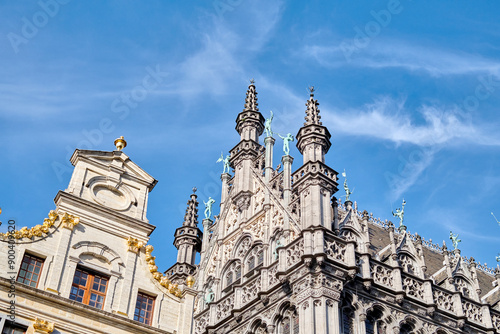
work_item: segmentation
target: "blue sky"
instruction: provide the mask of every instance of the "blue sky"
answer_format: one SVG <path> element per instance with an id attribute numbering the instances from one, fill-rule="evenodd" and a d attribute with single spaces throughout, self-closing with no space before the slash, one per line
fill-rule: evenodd
<path id="1" fill-rule="evenodd" d="M 221 164 L 214 164 L 222 151 L 227 152 L 240 139 L 234 129 L 236 115 L 242 110 L 248 79 L 255 78 L 261 112 L 267 117 L 270 109 L 275 112 L 274 127 L 277 132 L 296 134 L 303 121 L 308 86 L 315 85 L 323 122 L 332 134 L 332 145 L 326 162 L 340 173 L 345 168 L 360 211 L 365 209 L 381 219 L 395 220 L 391 214 L 406 198 L 405 221 L 408 229 L 436 242 L 448 241 L 449 230 L 460 234 L 462 253 L 492 267 L 500 250 L 500 228 L 490 213 L 500 217 L 500 29 L 499 2 L 441 1 L 437 2 L 397 1 L 261 1 L 235 0 L 178 2 L 44 0 L 1 3 L 0 10 L 0 147 L 1 221 L 14 217 L 20 226 L 36 226 L 54 206 L 53 199 L 58 191 L 67 187 L 71 174 L 69 158 L 75 148 L 113 150 L 113 140 L 122 134 L 128 142 L 125 153 L 160 182 L 150 195 L 148 218 L 157 227 L 151 240 L 160 270 L 168 269 L 174 259 L 173 232 L 181 223 L 192 186 L 198 187 L 199 202 L 211 196 L 219 200 Z M 154 72 L 156 80 L 141 90 L 144 78 Z M 299 168 L 302 158 L 293 146 L 294 169 Z M 283 154 L 278 143 L 274 156 Z"/>

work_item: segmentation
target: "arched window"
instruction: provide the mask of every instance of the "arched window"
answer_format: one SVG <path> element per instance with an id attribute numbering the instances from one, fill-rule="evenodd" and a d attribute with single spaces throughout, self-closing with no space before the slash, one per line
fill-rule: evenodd
<path id="1" fill-rule="evenodd" d="M 354 334 L 354 330 L 353 325 L 354 316 L 353 312 L 350 308 L 346 307 L 344 307 L 340 309 L 341 314 L 340 321 L 341 321 L 340 332 L 342 334 Z"/>
<path id="2" fill-rule="evenodd" d="M 281 321 L 280 328 L 280 334 L 292 334 L 291 329 L 291 321 L 289 317 L 287 316 Z"/>
<path id="3" fill-rule="evenodd" d="M 403 271 L 406 271 L 407 273 L 414 274 L 416 273 L 415 266 L 413 259 L 409 256 L 405 254 L 400 254 L 398 258 Z"/>
<path id="4" fill-rule="evenodd" d="M 382 311 L 378 309 L 375 309 L 368 312 L 367 317 L 365 321 L 366 330 L 366 334 L 384 334 L 385 332 L 383 321 L 381 320 L 383 315 Z"/>
<path id="5" fill-rule="evenodd" d="M 410 323 L 405 323 L 401 325 L 400 330 L 400 334 L 414 334 L 414 325 Z"/>
<path id="6" fill-rule="evenodd" d="M 247 262 L 247 266 L 248 270 L 249 271 L 253 270 L 255 267 L 255 258 L 254 256 L 250 256 Z"/>
<path id="7" fill-rule="evenodd" d="M 241 265 L 239 261 L 234 261 L 226 270 L 224 276 L 223 276 L 225 280 L 224 285 L 224 290 L 222 291 L 226 291 L 225 289 L 229 288 L 232 284 L 237 283 L 238 283 L 241 278 Z"/>

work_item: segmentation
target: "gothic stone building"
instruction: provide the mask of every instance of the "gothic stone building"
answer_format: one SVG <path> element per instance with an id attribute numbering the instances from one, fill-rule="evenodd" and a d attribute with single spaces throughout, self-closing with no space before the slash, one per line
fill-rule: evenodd
<path id="1" fill-rule="evenodd" d="M 361 212 L 351 201 L 341 202 L 334 197 L 338 184 L 337 172 L 325 164 L 325 155 L 331 146 L 329 130 L 320 122 L 318 103 L 312 92 L 307 103 L 305 122 L 296 135 L 297 147 L 304 159 L 292 174 L 293 157 L 284 155 L 278 168 L 274 168 L 273 157 L 274 137 L 264 137 L 264 146 L 258 143 L 264 129 L 264 119 L 258 109 L 256 88 L 252 83 L 248 88 L 244 110 L 236 117 L 236 130 L 242 138 L 230 152 L 230 161 L 235 176 L 225 173 L 221 175 L 222 187 L 220 214 L 214 220 L 203 219 L 204 233 L 195 287 L 199 291 L 194 314 L 194 334 L 213 333 L 249 334 L 254 333 L 293 334 L 402 333 L 500 333 L 500 272 L 480 266 L 471 258 L 462 257 L 458 248 L 453 251 L 437 246 L 388 223 L 375 219 L 365 211 Z"/>
<path id="2" fill-rule="evenodd" d="M 229 163 L 235 174 L 223 173 L 219 215 L 202 220 L 204 234 L 198 227 L 198 203 L 196 193 L 191 195 L 182 225 L 175 232 L 174 244 L 178 250 L 177 262 L 162 274 L 156 265 L 152 246 L 147 244 L 154 227 L 146 218 L 148 196 L 157 181 L 131 161 L 121 150 L 126 143 L 117 138 L 117 150 L 112 152 L 76 150 L 71 159 L 75 169 L 68 188 L 58 193 L 55 199 L 56 207 L 40 225 L 19 229 L 0 238 L 0 330 L 1 334 L 26 333 L 61 333 L 258 334 L 268 334 L 477 333 L 500 333 L 500 269 L 494 271 L 462 256 L 459 249 L 448 250 L 373 217 L 350 201 L 340 202 L 334 196 L 338 189 L 337 172 L 325 164 L 325 155 L 331 146 L 329 130 L 320 122 L 318 103 L 312 92 L 306 104 L 306 121 L 297 134 L 297 146 L 304 160 L 292 174 L 293 157 L 285 155 L 276 169 L 273 160 L 274 139 L 271 134 L 258 143 L 264 129 L 264 118 L 258 110 L 257 95 L 253 82 L 248 89 L 244 110 L 236 117 L 236 130 L 242 138 L 230 152 Z M 9 322 L 12 287 L 15 286 L 15 322 Z M 14 243 L 15 260 L 9 264 L 8 253 Z M 195 265 L 195 254 L 201 252 L 200 264 Z"/>

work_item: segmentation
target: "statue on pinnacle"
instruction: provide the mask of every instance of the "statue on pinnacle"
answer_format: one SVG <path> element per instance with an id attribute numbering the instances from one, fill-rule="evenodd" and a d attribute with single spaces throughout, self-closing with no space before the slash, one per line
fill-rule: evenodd
<path id="1" fill-rule="evenodd" d="M 344 187 L 346 194 L 346 201 L 349 201 L 350 196 L 353 192 L 353 190 L 350 190 L 347 183 L 347 179 L 345 170 L 344 168 L 344 173 L 343 171 L 342 176 L 345 178 L 344 183 Z"/>
<path id="2" fill-rule="evenodd" d="M 271 124 L 273 119 L 273 113 L 271 109 L 270 113 L 270 117 L 265 120 L 265 127 L 266 137 L 272 137 L 273 133 L 271 128 Z"/>
<path id="3" fill-rule="evenodd" d="M 209 198 L 207 202 L 204 202 L 205 208 L 204 215 L 205 213 L 205 219 L 210 219 L 210 218 L 212 214 L 212 206 L 215 202 L 215 200 L 210 197 Z"/>
<path id="4" fill-rule="evenodd" d="M 230 168 L 230 164 L 229 159 L 230 159 L 230 155 L 227 155 L 225 159 L 223 156 L 223 154 L 221 151 L 221 156 L 216 162 L 216 163 L 223 162 L 223 174 L 225 173 L 229 173 Z"/>
<path id="5" fill-rule="evenodd" d="M 396 209 L 396 213 L 392 212 L 393 216 L 397 217 L 400 219 L 400 223 L 399 228 L 400 230 L 403 225 L 404 227 L 403 223 L 404 217 L 404 209 L 406 202 L 403 198 L 402 207 L 401 209 Z"/>
<path id="6" fill-rule="evenodd" d="M 285 155 L 289 155 L 290 150 L 289 146 L 289 142 L 294 141 L 294 138 L 292 134 L 290 133 L 289 133 L 284 137 L 279 134 L 278 135 L 279 137 L 283 139 L 283 150 Z"/>
<path id="7" fill-rule="evenodd" d="M 461 239 L 458 239 L 459 234 L 453 234 L 451 230 L 450 232 L 450 238 L 452 241 L 452 242 L 454 249 L 457 249 L 458 247 L 458 243 L 461 242 Z"/>

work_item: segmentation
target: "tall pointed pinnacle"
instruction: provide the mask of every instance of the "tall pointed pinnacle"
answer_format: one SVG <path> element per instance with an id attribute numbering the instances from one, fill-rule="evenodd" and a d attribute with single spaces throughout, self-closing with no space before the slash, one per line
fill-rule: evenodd
<path id="1" fill-rule="evenodd" d="M 197 200 L 197 195 L 195 194 L 197 189 L 193 187 L 193 192 L 190 197 L 190 198 L 187 203 L 187 207 L 186 212 L 184 218 L 183 226 L 187 226 L 196 227 L 198 222 L 198 206 L 199 202 Z"/>
<path id="2" fill-rule="evenodd" d="M 246 93 L 245 103 L 244 108 L 242 112 L 238 114 L 236 121 L 236 131 L 241 135 L 241 141 L 247 140 L 251 140 L 258 143 L 259 136 L 263 133 L 264 127 L 264 123 L 265 119 L 259 111 L 258 106 L 256 89 L 254 84 L 255 80 L 251 78 L 250 84 Z"/>
<path id="3" fill-rule="evenodd" d="M 314 99 L 314 90 L 315 92 L 314 86 L 311 86 L 310 88 L 309 86 L 310 96 L 309 100 L 305 104 L 307 108 L 306 113 L 304 126 L 310 125 L 313 124 L 318 125 L 322 125 L 322 124 L 319 120 L 322 118 L 319 114 L 320 110 L 318 109 L 318 105 L 319 105 L 318 101 Z"/>
<path id="4" fill-rule="evenodd" d="M 310 96 L 306 103 L 307 106 L 304 126 L 300 128 L 296 137 L 297 139 L 297 147 L 301 154 L 303 154 L 303 162 L 304 164 L 310 161 L 316 161 L 325 162 L 325 155 L 331 146 L 330 140 L 331 136 L 327 128 L 323 126 L 320 121 L 321 117 L 319 114 L 320 111 L 318 107 L 319 103 L 314 97 L 314 87 L 309 87 Z"/>
<path id="5" fill-rule="evenodd" d="M 255 80 L 251 78 L 250 83 L 250 84 L 246 93 L 245 105 L 244 106 L 244 111 L 259 111 L 258 106 L 257 98 L 257 94 L 255 84 L 254 86 Z"/>

